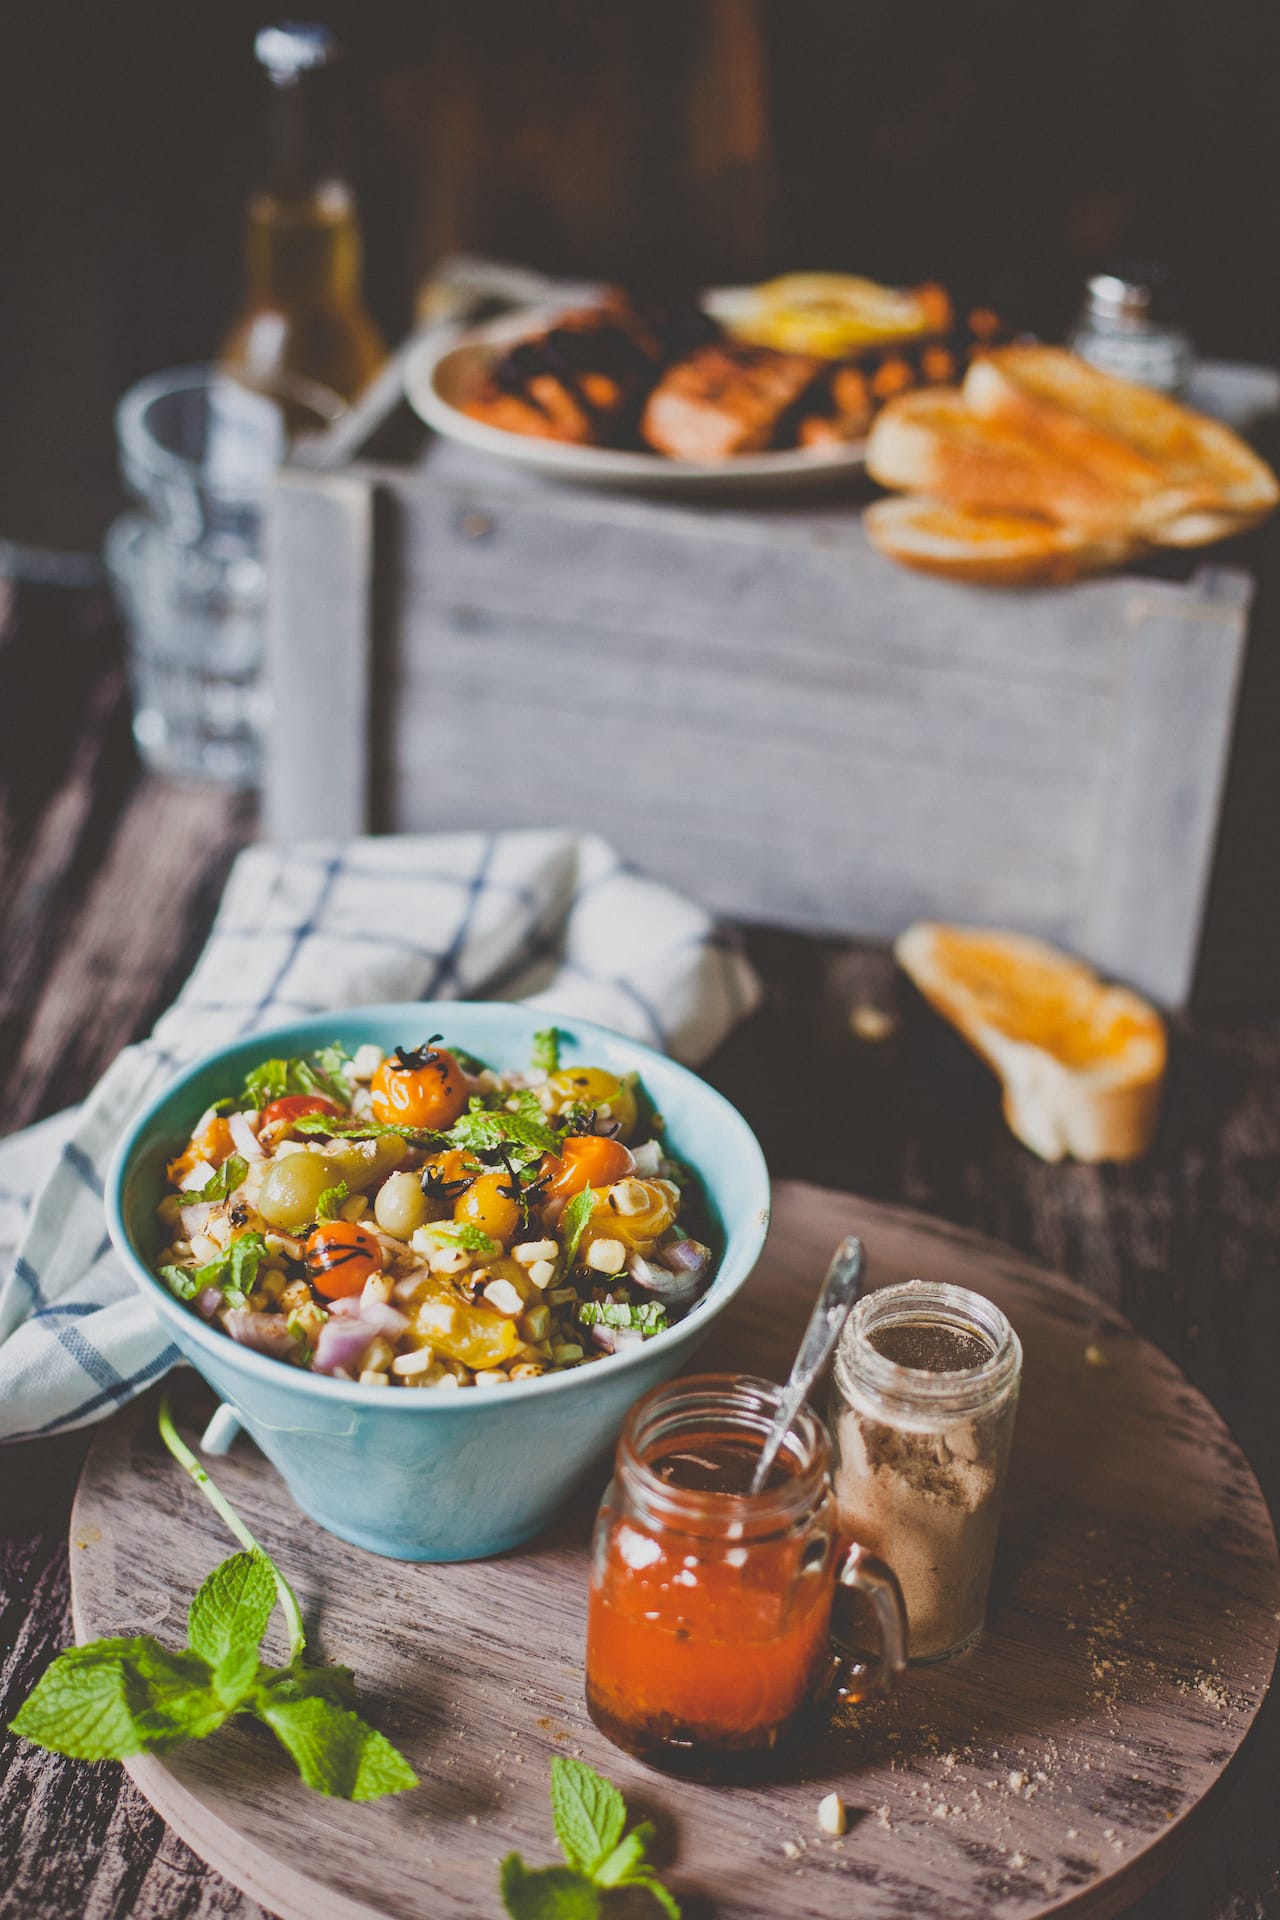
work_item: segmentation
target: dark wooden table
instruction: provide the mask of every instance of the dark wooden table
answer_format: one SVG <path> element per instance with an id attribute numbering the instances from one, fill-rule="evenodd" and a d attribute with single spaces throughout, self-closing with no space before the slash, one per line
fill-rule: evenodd
<path id="1" fill-rule="evenodd" d="M 1219 1013 L 1178 1023 L 1162 1134 L 1148 1160 L 1132 1168 L 1044 1167 L 1003 1129 L 993 1084 L 959 1042 L 904 989 L 884 951 L 754 931 L 747 944 L 769 988 L 766 1009 L 725 1047 L 709 1072 L 756 1126 L 776 1176 L 794 1175 L 910 1205 L 983 1230 L 1051 1263 L 1133 1317 L 1217 1403 L 1253 1460 L 1275 1512 L 1280 1504 L 1280 1017 Z M 130 747 L 126 691 L 110 612 L 95 595 L 9 588 L 0 580 L 0 1082 L 6 1131 L 82 1097 L 120 1047 L 147 1030 L 195 961 L 234 852 L 253 834 L 253 803 L 209 789 L 178 789 L 140 775 Z M 262 1910 L 192 1856 L 114 1766 L 65 1763 L 0 1736 L 0 1916 L 8 1920 L 117 1920 L 124 1916 L 256 1919 Z M 77 1434 L 0 1453 L 0 1722 L 5 1720 L 69 1639 L 66 1527 L 70 1500 L 88 1436 Z M 1131 1920 L 1251 1920 L 1280 1913 L 1280 1710 L 1273 1701 L 1202 1820 L 1196 1843 L 1169 1881 L 1132 1910 Z M 858 1039 L 849 1015 L 868 1006 L 891 1016 L 888 1038 Z"/>

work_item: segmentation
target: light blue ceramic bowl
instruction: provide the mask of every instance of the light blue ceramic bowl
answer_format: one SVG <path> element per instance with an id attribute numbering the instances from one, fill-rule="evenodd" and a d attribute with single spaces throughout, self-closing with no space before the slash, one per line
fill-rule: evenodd
<path id="1" fill-rule="evenodd" d="M 414 1045 L 435 1032 L 497 1069 L 526 1069 L 534 1031 L 547 1020 L 512 1004 L 448 1002 L 389 1005 L 325 1015 L 270 1029 L 210 1054 L 191 1066 L 142 1112 L 116 1153 L 106 1184 L 107 1219 L 115 1246 L 183 1354 L 228 1405 L 283 1476 L 299 1506 L 322 1527 L 373 1552 L 402 1559 L 440 1561 L 492 1556 L 537 1534 L 613 1442 L 631 1403 L 689 1362 L 750 1272 L 764 1243 L 769 1217 L 769 1179 L 759 1144 L 738 1111 L 694 1074 L 650 1049 L 586 1021 L 560 1021 L 563 1060 L 640 1073 L 646 1092 L 664 1117 L 671 1150 L 700 1175 L 723 1250 L 712 1286 L 681 1323 L 639 1347 L 581 1369 L 488 1390 L 445 1394 L 359 1386 L 292 1369 L 233 1342 L 180 1304 L 150 1272 L 166 1159 L 181 1149 L 202 1110 L 239 1084 L 245 1071 L 264 1058 L 302 1053 L 337 1039 L 349 1047 Z"/>

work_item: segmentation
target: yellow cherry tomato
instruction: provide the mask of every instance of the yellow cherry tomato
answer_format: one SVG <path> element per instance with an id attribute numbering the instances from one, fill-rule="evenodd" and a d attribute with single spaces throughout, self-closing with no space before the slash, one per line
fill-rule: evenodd
<path id="1" fill-rule="evenodd" d="M 506 1248 L 514 1236 L 521 1222 L 521 1211 L 512 1177 L 503 1169 L 478 1176 L 455 1201 L 454 1219 L 472 1225 Z"/>
<path id="2" fill-rule="evenodd" d="M 636 1097 L 632 1086 L 602 1068 L 576 1066 L 560 1070 L 549 1077 L 547 1084 L 555 1099 L 554 1111 L 563 1112 L 575 1105 L 594 1110 L 602 1117 L 618 1122 L 620 1139 L 629 1140 L 634 1133 L 637 1117 Z"/>

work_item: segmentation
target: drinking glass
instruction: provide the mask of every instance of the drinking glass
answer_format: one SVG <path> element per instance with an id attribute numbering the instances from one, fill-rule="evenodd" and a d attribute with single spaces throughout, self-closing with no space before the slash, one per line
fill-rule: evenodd
<path id="1" fill-rule="evenodd" d="M 119 402 L 116 419 L 122 473 L 140 508 L 121 516 L 108 531 L 104 553 L 125 621 L 135 740 L 145 763 L 162 774 L 251 787 L 257 779 L 265 711 L 262 677 L 266 581 L 262 550 L 262 513 L 268 485 L 296 437 L 329 427 L 345 409 L 340 397 L 314 383 L 283 375 L 251 385 L 210 365 L 153 375 L 131 388 Z"/>

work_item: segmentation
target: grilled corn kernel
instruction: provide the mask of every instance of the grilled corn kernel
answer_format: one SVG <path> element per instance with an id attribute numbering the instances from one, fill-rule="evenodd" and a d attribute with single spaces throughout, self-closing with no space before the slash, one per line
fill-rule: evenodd
<path id="1" fill-rule="evenodd" d="M 341 1207 L 341 1217 L 348 1222 L 358 1221 L 367 1212 L 368 1202 L 366 1196 L 357 1194 L 349 1198 Z"/>
<path id="2" fill-rule="evenodd" d="M 415 1320 L 417 1331 L 428 1338 L 434 1335 L 446 1337 L 453 1333 L 457 1318 L 457 1308 L 449 1301 L 429 1300 L 418 1308 Z"/>
<path id="3" fill-rule="evenodd" d="M 521 1264 L 529 1268 L 540 1262 L 554 1262 L 558 1252 L 557 1242 L 553 1239 L 545 1238 L 540 1240 L 520 1243 L 512 1249 L 512 1257 Z"/>
<path id="4" fill-rule="evenodd" d="M 501 1369 L 477 1369 L 474 1379 L 474 1383 L 477 1388 L 491 1388 L 510 1384 L 510 1376 Z"/>
<path id="5" fill-rule="evenodd" d="M 458 1246 L 435 1247 L 428 1255 L 428 1262 L 433 1273 L 456 1275 L 466 1270 L 472 1263 L 472 1255 L 465 1249 Z"/>
<path id="6" fill-rule="evenodd" d="M 594 1270 L 610 1274 L 617 1273 L 626 1263 L 627 1249 L 619 1239 L 606 1238 L 593 1241 L 586 1252 L 586 1264 Z"/>
<path id="7" fill-rule="evenodd" d="M 364 1284 L 361 1294 L 361 1306 L 366 1307 L 377 1304 L 386 1304 L 390 1301 L 395 1283 L 392 1276 L 379 1270 L 369 1275 Z"/>
<path id="8" fill-rule="evenodd" d="M 515 1380 L 526 1379 L 539 1377 L 545 1373 L 545 1368 L 540 1362 L 531 1361 L 518 1363 L 510 1369 L 510 1379 Z"/>
<path id="9" fill-rule="evenodd" d="M 436 1363 L 433 1349 L 429 1346 L 424 1346 L 416 1351 L 396 1356 L 392 1363 L 392 1372 L 403 1378 L 411 1378 L 429 1372 Z"/>
<path id="10" fill-rule="evenodd" d="M 366 1371 L 384 1371 L 389 1368 L 394 1357 L 394 1349 L 384 1337 L 378 1336 L 371 1342 L 364 1355 L 364 1366 Z"/>
<path id="11" fill-rule="evenodd" d="M 484 1297 L 500 1312 L 510 1316 L 517 1316 L 522 1312 L 523 1302 L 520 1295 L 510 1281 L 504 1278 L 497 1278 L 489 1282 L 484 1288 Z"/>
<path id="12" fill-rule="evenodd" d="M 369 1369 L 365 1369 L 358 1376 L 359 1384 L 370 1386 L 388 1386 L 390 1383 L 388 1373 Z"/>

